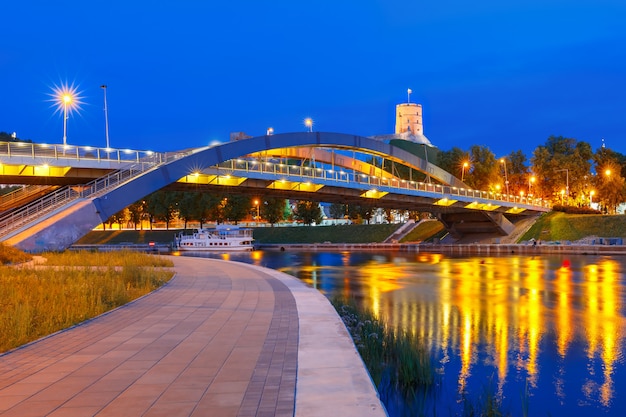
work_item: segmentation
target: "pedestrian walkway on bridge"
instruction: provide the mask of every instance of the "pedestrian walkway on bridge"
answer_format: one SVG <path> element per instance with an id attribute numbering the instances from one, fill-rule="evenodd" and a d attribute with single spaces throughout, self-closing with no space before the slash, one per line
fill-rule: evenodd
<path id="1" fill-rule="evenodd" d="M 136 301 L 82 324 L 55 334 L 0 356 L 0 416 L 293 416 L 386 416 L 384 408 L 344 326 L 323 295 L 294 278 L 276 271 L 249 265 L 212 259 L 172 257 L 177 275 L 163 288 Z"/>

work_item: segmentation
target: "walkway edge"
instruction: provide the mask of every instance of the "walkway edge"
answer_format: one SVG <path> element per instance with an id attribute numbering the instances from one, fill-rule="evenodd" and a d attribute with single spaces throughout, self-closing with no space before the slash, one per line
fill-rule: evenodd
<path id="1" fill-rule="evenodd" d="M 279 280 L 289 288 L 295 299 L 299 317 L 298 365 L 297 375 L 295 417 L 326 417 L 334 415 L 359 417 L 363 416 L 386 417 L 387 413 L 370 376 L 343 322 L 330 302 L 318 290 L 309 287 L 293 276 L 268 268 L 247 264 Z"/>

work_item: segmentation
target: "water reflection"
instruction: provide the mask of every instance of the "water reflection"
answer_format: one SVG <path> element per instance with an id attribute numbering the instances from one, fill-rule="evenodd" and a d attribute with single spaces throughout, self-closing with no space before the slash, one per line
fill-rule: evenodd
<path id="1" fill-rule="evenodd" d="M 622 353 L 624 344 L 623 335 L 624 261 L 606 257 L 526 257 L 452 258 L 437 254 L 306 253 L 271 253 L 253 252 L 245 261 L 282 270 L 296 276 L 330 296 L 337 294 L 354 297 L 393 326 L 415 333 L 426 343 L 443 375 L 442 389 L 454 394 L 441 396 L 443 413 L 450 412 L 450 404 L 458 400 L 460 393 L 481 394 L 487 379 L 494 380 L 496 392 L 516 415 L 523 409 L 524 392 L 528 392 L 532 415 L 561 415 L 584 414 L 619 415 L 626 406 L 626 400 L 615 394 L 626 390 L 626 380 Z"/>

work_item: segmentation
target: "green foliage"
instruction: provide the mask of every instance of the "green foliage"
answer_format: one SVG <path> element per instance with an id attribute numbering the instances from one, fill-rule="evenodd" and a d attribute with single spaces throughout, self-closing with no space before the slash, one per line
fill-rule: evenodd
<path id="1" fill-rule="evenodd" d="M 309 225 L 313 223 L 317 223 L 319 224 L 322 220 L 322 213 L 318 203 L 304 200 L 300 200 L 297 204 L 293 214 L 295 219 L 303 222 L 304 224 Z"/>
<path id="2" fill-rule="evenodd" d="M 226 221 L 233 222 L 236 224 L 243 219 L 249 214 L 252 207 L 252 200 L 250 196 L 244 195 L 230 195 L 227 199 L 224 208 L 224 216 Z"/>
<path id="3" fill-rule="evenodd" d="M 626 237 L 626 224 L 624 215 L 615 215 L 613 216 L 589 214 L 569 214 L 554 211 L 542 215 L 526 233 L 522 237 L 519 241 L 526 241 L 533 238 L 539 241 L 576 241 L 590 236 L 607 237 Z"/>
<path id="4" fill-rule="evenodd" d="M 338 203 L 334 203 L 330 205 L 329 210 L 330 217 L 334 219 L 343 219 L 347 213 L 347 205 Z"/>
<path id="5" fill-rule="evenodd" d="M 278 198 L 269 198 L 264 201 L 261 207 L 261 217 L 271 224 L 275 224 L 287 218 L 287 213 L 288 201 L 284 199 Z"/>
<path id="6" fill-rule="evenodd" d="M 254 230 L 254 238 L 256 243 L 276 244 L 303 243 L 321 243 L 325 242 L 338 243 L 367 243 L 382 242 L 397 230 L 400 225 L 396 224 L 356 225 L 313 226 L 289 227 L 265 228 L 258 228 Z"/>

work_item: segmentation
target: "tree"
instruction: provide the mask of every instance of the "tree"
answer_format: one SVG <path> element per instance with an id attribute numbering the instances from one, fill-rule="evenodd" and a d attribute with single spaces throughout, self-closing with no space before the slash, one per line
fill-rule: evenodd
<path id="1" fill-rule="evenodd" d="M 537 180 L 536 192 L 541 192 L 541 198 L 559 199 L 563 193 L 567 199 L 566 204 L 584 203 L 585 189 L 588 185 L 593 154 L 591 147 L 587 142 L 580 142 L 572 138 L 550 136 L 544 145 L 536 148 L 531 161 Z"/>
<path id="2" fill-rule="evenodd" d="M 146 199 L 146 212 L 148 213 L 150 220 L 150 227 L 152 230 L 152 224 L 155 219 L 163 221 L 166 223 L 166 229 L 169 229 L 169 224 L 174 218 L 177 210 L 176 205 L 176 197 L 175 193 L 163 190 L 159 190 L 149 195 Z"/>
<path id="3" fill-rule="evenodd" d="M 357 222 L 364 222 L 369 223 L 374 211 L 373 207 L 368 205 L 364 206 L 360 205 L 348 205 L 348 217 L 353 220 Z"/>
<path id="4" fill-rule="evenodd" d="M 470 152 L 472 164 L 472 173 L 466 181 L 467 184 L 478 190 L 489 190 L 493 192 L 500 190 L 500 193 L 504 187 L 504 175 L 499 173 L 499 167 L 494 154 L 487 147 L 475 145 L 470 148 Z"/>
<path id="5" fill-rule="evenodd" d="M 450 151 L 441 151 L 437 156 L 436 165 L 460 179 L 462 178 L 468 185 L 471 181 L 471 172 L 473 169 L 472 159 L 470 153 L 463 150 L 457 147 L 453 147 Z M 463 163 L 468 163 L 468 166 L 464 169 Z"/>
<path id="6" fill-rule="evenodd" d="M 507 174 L 509 182 L 509 186 L 510 194 L 519 195 L 522 193 L 527 194 L 528 192 L 530 175 L 528 172 L 528 168 L 526 164 L 527 159 L 521 150 L 518 150 L 510 153 L 505 159 L 507 166 Z"/>
<path id="7" fill-rule="evenodd" d="M 184 221 L 184 229 L 187 229 L 187 222 L 195 220 L 199 220 L 201 215 L 199 202 L 200 198 L 200 194 L 196 192 L 174 192 L 174 197 L 178 203 L 178 217 Z"/>
<path id="8" fill-rule="evenodd" d="M 109 228 L 112 229 L 112 225 L 117 223 L 120 230 L 122 229 L 122 226 L 126 221 L 128 217 L 127 210 L 126 208 L 125 208 L 110 216 L 107 222 L 109 224 Z"/>
<path id="9" fill-rule="evenodd" d="M 309 225 L 314 222 L 319 224 L 322 220 L 322 213 L 318 203 L 314 202 L 301 200 L 296 204 L 296 208 L 294 212 L 294 216 L 297 220 L 301 220 L 304 224 Z"/>
<path id="10" fill-rule="evenodd" d="M 235 223 L 236 224 L 243 219 L 249 214 L 250 209 L 252 205 L 252 200 L 250 196 L 244 195 L 234 195 L 228 197 L 224 206 L 224 216 L 227 220 Z"/>
<path id="11" fill-rule="evenodd" d="M 142 220 L 146 217 L 146 201 L 143 199 L 141 199 L 132 204 L 128 208 L 129 220 L 133 223 L 135 231 L 137 228 L 137 224 L 141 225 Z"/>
<path id="12" fill-rule="evenodd" d="M 287 205 L 287 200 L 279 198 L 267 198 L 261 206 L 261 216 L 268 222 L 273 226 L 276 223 L 285 219 L 286 217 L 286 212 L 285 208 Z"/>
<path id="13" fill-rule="evenodd" d="M 331 218 L 338 219 L 342 219 L 344 218 L 346 214 L 347 208 L 345 204 L 335 203 L 334 203 L 329 206 L 329 213 L 331 217 Z"/>

